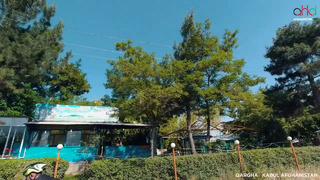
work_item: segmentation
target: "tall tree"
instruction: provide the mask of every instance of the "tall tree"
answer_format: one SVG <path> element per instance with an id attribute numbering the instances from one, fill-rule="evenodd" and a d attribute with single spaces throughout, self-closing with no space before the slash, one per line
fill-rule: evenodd
<path id="1" fill-rule="evenodd" d="M 298 95 L 301 97 L 307 98 L 308 105 L 313 106 L 318 113 L 320 109 L 320 102 L 319 83 L 318 78 L 320 74 L 320 19 L 317 18 L 311 23 L 302 24 L 298 22 L 293 22 L 277 30 L 276 36 L 273 40 L 273 45 L 267 48 L 267 52 L 265 56 L 270 59 L 270 63 L 264 69 L 272 74 L 271 75 L 277 76 L 276 81 L 277 79 L 278 84 L 274 91 L 283 90 L 290 91 L 294 94 Z M 308 89 L 308 92 L 305 90 Z"/>
<path id="2" fill-rule="evenodd" d="M 227 109 L 232 110 L 236 110 L 237 105 L 241 102 L 250 99 L 251 92 L 248 88 L 264 81 L 264 79 L 256 76 L 251 76 L 242 72 L 244 61 L 243 59 L 234 59 L 233 54 L 233 50 L 237 45 L 237 40 L 236 36 L 237 32 L 226 31 L 221 42 L 219 42 L 219 38 L 210 34 L 210 21 L 206 19 L 205 23 L 195 23 L 193 19 L 193 13 L 186 16 L 181 29 L 182 41 L 179 45 L 175 45 L 175 58 L 181 61 L 185 61 L 192 63 L 193 67 L 190 70 L 186 71 L 186 76 L 182 77 L 182 80 L 185 84 L 185 90 L 186 94 L 182 103 L 186 110 L 188 128 L 190 143 L 193 153 L 195 152 L 191 128 L 191 111 L 199 106 L 203 106 L 205 110 L 205 115 L 207 119 L 207 141 L 210 137 L 210 131 L 212 116 L 216 116 L 218 112 L 223 112 Z"/>
<path id="3" fill-rule="evenodd" d="M 157 136 L 159 125 L 163 124 L 169 117 L 172 117 L 173 110 L 177 107 L 175 101 L 182 95 L 182 84 L 176 83 L 176 73 L 180 73 L 178 69 L 173 70 L 176 65 L 167 60 L 159 63 L 156 59 L 154 54 L 149 54 L 143 51 L 141 47 L 135 47 L 131 46 L 131 41 L 121 43 L 117 43 L 115 48 L 124 52 L 124 56 L 120 57 L 118 61 L 108 61 L 112 68 L 106 72 L 107 78 L 106 88 L 112 89 L 114 101 L 114 105 L 119 108 L 119 116 L 121 121 L 128 122 L 145 122 L 153 124 L 153 129 L 151 135 L 151 148 L 152 156 L 156 154 L 157 140 Z"/>
<path id="4" fill-rule="evenodd" d="M 182 42 L 177 45 L 175 42 L 174 49 L 174 56 L 177 60 L 190 63 L 190 67 L 186 72 L 181 78 L 181 81 L 184 85 L 184 89 L 185 94 L 182 98 L 181 104 L 186 113 L 187 121 L 187 127 L 189 142 L 193 155 L 197 153 L 196 152 L 191 126 L 192 125 L 191 118 L 191 113 L 197 105 L 197 103 L 199 100 L 199 96 L 197 92 L 197 88 L 201 87 L 203 82 L 203 76 L 202 72 L 196 69 L 196 63 L 201 60 L 207 55 L 203 51 L 203 41 L 204 39 L 202 31 L 203 31 L 201 23 L 195 24 L 193 17 L 193 13 L 189 14 L 185 18 L 180 31 L 182 38 Z"/>
<path id="5" fill-rule="evenodd" d="M 210 33 L 206 32 L 203 51 L 207 54 L 206 57 L 197 63 L 197 68 L 204 72 L 204 85 L 199 89 L 199 93 L 201 96 L 206 110 L 207 122 L 207 141 L 210 137 L 210 131 L 211 113 L 216 116 L 225 115 L 234 115 L 239 106 L 246 101 L 254 101 L 252 93 L 249 88 L 265 81 L 263 80 L 265 79 L 257 76 L 251 76 L 241 71 L 245 63 L 243 59 L 234 59 L 233 54 L 233 49 L 237 47 L 237 39 L 236 37 L 237 31 L 233 32 L 226 30 L 221 43 L 219 42 L 218 38 L 210 35 Z M 206 28 L 210 28 L 209 23 Z"/>
<path id="6" fill-rule="evenodd" d="M 270 63 L 264 69 L 276 77 L 277 84 L 268 89 L 265 93 L 267 95 L 266 102 L 274 109 L 274 113 L 278 118 L 282 118 L 284 122 L 284 128 L 290 135 L 310 141 L 314 133 L 314 131 L 320 127 L 320 118 L 319 114 L 320 110 L 320 94 L 319 90 L 320 84 L 319 78 L 320 74 L 320 18 L 315 18 L 312 22 L 303 24 L 298 22 L 293 22 L 277 30 L 276 36 L 273 40 L 273 45 L 267 48 L 267 52 L 265 57 L 270 59 Z"/>
<path id="7" fill-rule="evenodd" d="M 85 79 L 85 74 L 79 70 L 80 63 L 71 63 L 68 61 L 72 54 L 68 52 L 65 58 L 59 58 L 59 54 L 63 52 L 62 33 L 63 26 L 62 23 L 52 26 L 50 22 L 55 13 L 55 6 L 47 6 L 46 0 L 0 0 L 0 97 L 5 103 L 7 108 L 12 109 L 17 113 L 21 115 L 32 115 L 32 110 L 36 102 L 40 102 L 47 98 L 55 98 L 64 101 L 78 95 L 88 92 L 90 87 L 88 83 Z M 27 105 L 22 102 L 28 102 Z"/>

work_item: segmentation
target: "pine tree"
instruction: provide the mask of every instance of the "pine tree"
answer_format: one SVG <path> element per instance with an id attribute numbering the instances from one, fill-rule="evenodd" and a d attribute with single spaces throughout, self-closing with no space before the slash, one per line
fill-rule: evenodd
<path id="1" fill-rule="evenodd" d="M 5 103 L 8 108 L 21 115 L 32 115 L 32 110 L 35 103 L 41 102 L 46 98 L 54 98 L 64 101 L 78 95 L 80 95 L 89 91 L 90 86 L 85 79 L 85 75 L 79 69 L 80 63 L 73 64 L 68 61 L 71 56 L 70 52 L 63 58 L 59 59 L 59 54 L 63 52 L 62 34 L 63 26 L 61 22 L 54 26 L 51 25 L 51 19 L 55 13 L 55 6 L 47 6 L 46 0 L 0 0 L 0 97 Z M 28 102 L 27 104 L 22 102 Z"/>

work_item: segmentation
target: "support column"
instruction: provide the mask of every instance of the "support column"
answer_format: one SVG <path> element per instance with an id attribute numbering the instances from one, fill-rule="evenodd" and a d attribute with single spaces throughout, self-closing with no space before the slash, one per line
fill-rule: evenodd
<path id="1" fill-rule="evenodd" d="M 26 132 L 26 127 L 25 127 L 22 139 L 19 151 L 18 158 L 19 160 L 20 158 L 21 153 L 23 146 Z"/>
<path id="2" fill-rule="evenodd" d="M 151 148 L 151 157 L 153 157 L 157 155 L 157 127 L 153 126 L 151 130 L 150 144 Z"/>
<path id="3" fill-rule="evenodd" d="M 12 126 L 10 126 L 10 127 L 6 141 L 3 151 L 1 159 L 2 158 L 4 158 L 4 157 L 8 143 L 10 136 L 12 128 Z"/>
<path id="4" fill-rule="evenodd" d="M 15 127 L 15 129 L 13 137 L 11 144 L 9 153 L 9 157 L 11 157 L 12 150 L 15 138 L 17 129 L 17 127 Z"/>

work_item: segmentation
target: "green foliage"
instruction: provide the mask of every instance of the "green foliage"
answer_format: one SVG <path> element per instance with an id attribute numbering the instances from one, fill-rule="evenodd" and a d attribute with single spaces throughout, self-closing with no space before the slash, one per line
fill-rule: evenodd
<path id="1" fill-rule="evenodd" d="M 309 106 L 310 105 L 317 107 L 319 106 L 319 95 L 318 89 L 319 83 L 315 82 L 320 73 L 319 68 L 320 63 L 319 56 L 320 45 L 319 41 L 320 33 L 320 18 L 315 18 L 312 23 L 301 24 L 298 22 L 293 22 L 277 30 L 277 34 L 273 41 L 273 45 L 267 49 L 266 57 L 270 59 L 270 64 L 265 67 L 265 70 L 269 72 L 273 75 L 277 76 L 277 81 L 279 84 L 278 89 L 290 91 L 294 94 L 300 94 L 300 97 L 305 96 Z M 295 88 L 295 92 L 291 90 Z"/>
<path id="2" fill-rule="evenodd" d="M 76 175 L 66 174 L 63 179 L 64 180 L 77 180 L 78 179 L 78 175 Z"/>
<path id="3" fill-rule="evenodd" d="M 124 56 L 120 57 L 118 61 L 108 61 L 112 68 L 113 69 L 107 70 L 107 83 L 105 84 L 106 88 L 112 89 L 113 95 L 113 105 L 119 108 L 119 120 L 125 122 L 144 122 L 151 123 L 153 126 L 150 143 L 152 151 L 151 155 L 156 154 L 157 130 L 159 125 L 165 123 L 168 118 L 172 117 L 173 113 L 177 106 L 177 102 L 181 96 L 183 85 L 176 80 L 178 78 L 177 74 L 181 71 L 176 71 L 175 67 L 177 63 L 171 63 L 168 59 L 160 62 L 156 61 L 155 54 L 149 54 L 143 51 L 141 47 L 135 47 L 131 46 L 131 40 L 123 43 L 117 43 L 115 48 L 124 52 Z"/>
<path id="4" fill-rule="evenodd" d="M 276 36 L 273 40 L 273 45 L 267 48 L 267 52 L 265 56 L 270 59 L 270 63 L 265 68 L 270 74 L 276 76 L 277 84 L 271 87 L 264 92 L 266 95 L 266 104 L 273 109 L 273 114 L 276 120 L 282 124 L 282 128 L 290 135 L 304 140 L 305 144 L 309 144 L 314 135 L 314 131 L 320 128 L 320 118 L 319 114 L 320 110 L 320 95 L 319 91 L 320 83 L 318 79 L 320 75 L 319 67 L 320 63 L 319 53 L 320 49 L 320 43 L 319 39 L 320 35 L 320 18 L 316 18 L 310 23 L 305 23 L 293 22 L 285 26 L 278 29 Z"/>
<path id="5" fill-rule="evenodd" d="M 160 136 L 163 136 L 175 131 L 186 127 L 186 117 L 184 116 L 180 116 L 178 117 L 174 117 L 168 120 L 167 123 L 160 126 L 159 133 Z M 187 135 L 185 134 L 179 134 L 178 137 L 184 137 Z"/>
<path id="6" fill-rule="evenodd" d="M 241 71 L 245 63 L 243 59 L 234 59 L 233 50 L 238 46 L 236 36 L 238 31 L 232 32 L 227 29 L 220 43 L 219 37 L 210 35 L 210 27 L 211 23 L 208 19 L 203 23 L 198 23 L 194 22 L 193 12 L 186 16 L 180 31 L 182 38 L 182 42 L 174 45 L 174 57 L 180 61 L 186 62 L 190 68 L 186 68 L 185 74 L 179 79 L 180 83 L 184 84 L 181 108 L 184 109 L 187 115 L 187 120 L 190 142 L 194 153 L 193 141 L 190 128 L 191 121 L 190 112 L 196 109 L 200 109 L 200 116 L 206 116 L 208 128 L 207 133 L 209 138 L 210 122 L 216 117 L 222 115 L 230 115 L 228 111 L 236 115 L 239 106 L 246 101 L 254 101 L 254 95 L 250 92 L 249 88 L 258 84 L 264 82 L 264 78 L 256 76 L 251 76 Z"/>
<path id="7" fill-rule="evenodd" d="M 280 142 L 284 140 L 288 133 L 284 127 L 285 124 L 281 118 L 274 116 L 274 112 L 272 108 L 265 104 L 265 96 L 262 89 L 259 92 L 252 96 L 251 101 L 244 101 L 237 109 L 237 114 L 235 114 L 235 118 L 234 123 L 250 127 L 256 128 L 256 130 L 250 129 L 247 130 L 243 133 L 240 136 L 242 144 L 258 145 L 258 143 Z"/>
<path id="8" fill-rule="evenodd" d="M 217 142 L 207 142 L 206 145 L 208 147 L 211 149 L 220 149 L 224 147 L 225 147 L 226 143 L 225 141 L 222 141 L 218 139 L 218 140 L 215 141 Z"/>
<path id="9" fill-rule="evenodd" d="M 316 78 L 320 75 L 319 66 L 319 52 L 320 48 L 319 43 L 319 36 L 320 38 L 319 30 L 320 18 L 316 18 L 310 23 L 302 24 L 298 22 L 293 22 L 277 30 L 277 34 L 273 41 L 273 45 L 267 48 L 267 52 L 265 56 L 270 59 L 270 63 L 264 69 L 272 74 L 271 75 L 277 76 L 276 81 L 277 79 L 278 84 L 270 89 L 268 92 L 271 96 L 275 96 L 279 98 L 275 103 L 271 102 L 275 109 L 281 109 L 280 105 L 288 105 L 288 107 L 284 108 L 281 113 L 286 116 L 301 108 L 311 106 L 318 110 L 319 106 L 320 98 L 318 90 L 319 84 Z M 289 110 L 286 115 L 285 110 Z M 276 98 L 271 99 L 275 100 Z"/>
<path id="10" fill-rule="evenodd" d="M 189 96 L 197 95 L 204 100 L 200 103 L 206 104 L 206 106 L 216 106 L 220 108 L 219 106 L 224 106 L 224 108 L 234 108 L 238 106 L 240 102 L 252 100 L 252 94 L 249 90 L 250 87 L 258 84 L 264 82 L 264 78 L 249 75 L 241 71 L 244 65 L 244 59 L 234 59 L 233 55 L 233 51 L 238 45 L 236 36 L 238 31 L 233 32 L 226 30 L 221 43 L 217 36 L 211 36 L 209 31 L 211 22 L 207 19 L 205 23 L 195 23 L 193 20 L 193 13 L 187 16 L 181 29 L 181 33 L 183 40 L 180 44 L 175 46 L 175 58 L 179 60 L 184 60 L 195 63 L 193 68 L 187 74 L 185 81 L 188 84 L 187 80 L 190 80 L 190 85 L 185 87 L 196 88 L 187 90 Z M 188 75 L 195 78 L 198 79 L 190 79 Z M 192 91 L 197 94 L 191 94 Z M 197 82 L 199 84 L 193 84 Z"/>
<path id="11" fill-rule="evenodd" d="M 41 159 L 22 159 L 16 160 L 18 159 L 10 160 L 1 160 L 0 163 L 0 170 L 1 168 L 0 175 L 0 179 L 15 179 L 13 178 L 19 179 L 23 179 L 23 175 L 22 174 L 23 171 L 26 166 L 32 163 L 38 162 L 42 162 L 46 164 L 47 165 L 44 172 L 43 173 L 49 176 L 53 177 L 54 170 L 56 159 L 54 158 L 43 158 Z M 64 176 L 64 174 L 68 168 L 69 164 L 67 160 L 60 159 L 59 164 L 57 177 L 62 179 Z"/>
<path id="12" fill-rule="evenodd" d="M 55 104 L 67 104 L 71 105 L 88 106 L 104 106 L 105 104 L 103 99 L 97 100 L 99 99 L 96 99 L 92 101 L 90 101 L 86 98 L 82 96 L 76 96 L 72 99 L 70 99 L 66 101 L 63 101 L 59 99 L 55 99 L 51 98 L 45 100 L 46 103 Z"/>
<path id="13" fill-rule="evenodd" d="M 229 110 L 235 114 L 238 107 L 242 102 L 253 101 L 255 96 L 249 91 L 249 87 L 254 86 L 265 80 L 256 76 L 251 76 L 241 71 L 244 64 L 244 59 L 237 60 L 233 58 L 233 49 L 237 47 L 237 32 L 226 31 L 220 43 L 217 36 L 210 35 L 210 26 L 211 22 L 207 20 L 203 23 L 198 23 L 194 22 L 193 12 L 186 16 L 182 25 L 181 30 L 182 42 L 174 45 L 174 61 L 171 56 L 167 56 L 161 61 L 157 61 L 154 54 L 149 54 L 143 51 L 141 47 L 135 47 L 131 46 L 131 41 L 116 44 L 116 49 L 124 52 L 124 56 L 120 57 L 118 61 L 109 61 L 112 69 L 107 71 L 108 82 L 105 87 L 113 90 L 113 98 L 106 97 L 104 102 L 119 107 L 121 120 L 129 122 L 147 122 L 158 125 L 162 125 L 169 120 L 172 126 L 171 130 L 177 128 L 171 118 L 174 114 L 178 116 L 185 113 L 187 117 L 186 123 L 193 152 L 195 153 L 192 136 L 191 128 L 191 115 L 193 110 L 200 109 L 200 116 L 206 115 L 210 126 L 211 117 L 221 116 L 219 112 L 223 112 Z M 161 130 L 169 132 L 170 126 L 163 126 Z"/>
<path id="14" fill-rule="evenodd" d="M 315 131 L 319 130 L 320 128 L 320 115 L 318 114 L 313 114 L 306 110 L 303 111 L 288 118 L 284 119 L 284 127 L 288 134 L 289 134 L 294 137 L 296 137 L 300 139 L 302 145 L 312 145 L 312 143 L 316 137 Z"/>
<path id="15" fill-rule="evenodd" d="M 172 110 L 175 106 L 174 100 L 180 97 L 182 92 L 181 90 L 182 85 L 171 79 L 176 79 L 174 68 L 175 65 L 167 61 L 159 62 L 155 59 L 155 55 L 144 52 L 141 47 L 135 47 L 131 46 L 131 41 L 116 44 L 117 49 L 123 51 L 125 55 L 117 61 L 109 61 L 109 63 L 112 67 L 112 69 L 107 71 L 108 82 L 106 84 L 106 88 L 109 88 L 113 90 L 113 105 L 119 108 L 120 121 L 131 122 L 133 121 L 138 122 L 146 122 L 158 125 L 164 122 L 167 117 L 170 116 Z"/>
<path id="16" fill-rule="evenodd" d="M 49 91 L 55 94 L 51 95 L 57 98 L 62 101 L 66 101 L 72 99 L 76 96 L 79 96 L 85 93 L 89 92 L 90 86 L 85 78 L 86 74 L 81 72 L 80 68 L 81 64 L 80 60 L 75 63 L 69 63 L 68 60 L 71 56 L 71 52 L 68 52 L 65 58 L 61 59 L 61 60 L 57 66 L 57 68 L 58 74 L 50 79 L 49 83 L 50 87 Z"/>
<path id="17" fill-rule="evenodd" d="M 3 100 L 0 100 L 0 116 L 19 116 L 21 113 L 18 111 L 16 111 L 11 108 L 7 107 L 7 103 Z"/>
<path id="18" fill-rule="evenodd" d="M 118 159 L 94 161 L 78 179 L 157 179 L 166 180 L 173 179 L 174 175 L 172 157 L 154 157 L 156 158 L 132 159 L 122 160 Z M 225 176 L 226 174 L 239 173 L 239 167 L 237 153 L 233 152 L 234 153 L 221 153 L 206 155 L 181 156 L 176 158 L 177 165 L 178 179 L 186 180 L 196 176 L 198 180 L 216 179 Z M 245 172 L 252 173 L 262 173 L 272 169 L 287 168 L 295 168 L 295 162 L 290 148 L 276 148 L 272 149 L 268 149 L 244 151 L 241 154 Z M 305 147 L 303 148 L 296 148 L 296 152 L 299 159 L 300 164 L 302 168 L 308 166 L 320 166 L 320 149 L 316 147 Z"/>
<path id="19" fill-rule="evenodd" d="M 24 1 L 16 0 L 0 0 L 0 95 L 1 105 L 5 104 L 5 106 L 0 108 L 0 114 L 8 116 L 21 115 L 32 116 L 35 103 L 44 103 L 46 99 L 58 99 L 61 101 L 66 101 L 89 91 L 90 86 L 85 79 L 85 74 L 80 71 L 80 62 L 70 63 L 71 52 L 68 52 L 64 58 L 59 59 L 59 54 L 63 52 L 62 33 L 63 26 L 61 22 L 52 27 L 50 22 L 55 13 L 55 5 L 47 6 L 46 0 L 22 0 Z"/>

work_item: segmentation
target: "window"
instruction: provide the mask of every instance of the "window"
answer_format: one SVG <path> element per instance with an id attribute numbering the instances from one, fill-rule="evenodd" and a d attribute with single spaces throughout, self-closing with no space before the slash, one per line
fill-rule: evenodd
<path id="1" fill-rule="evenodd" d="M 81 135 L 81 131 L 68 131 L 67 133 L 66 146 L 78 146 L 80 145 Z"/>
<path id="2" fill-rule="evenodd" d="M 91 130 L 84 130 L 83 132 L 82 130 L 81 145 L 84 146 L 89 146 L 93 144 L 91 143 L 95 143 L 94 142 L 95 131 Z"/>
<path id="3" fill-rule="evenodd" d="M 43 147 L 47 146 L 48 142 L 49 131 L 48 133 L 48 131 L 32 131 L 30 138 L 31 144 L 30 146 L 33 147 Z"/>
<path id="4" fill-rule="evenodd" d="M 50 147 L 55 146 L 57 146 L 59 144 L 63 144 L 65 143 L 66 135 L 64 130 L 52 130 L 50 136 L 49 145 Z"/>

